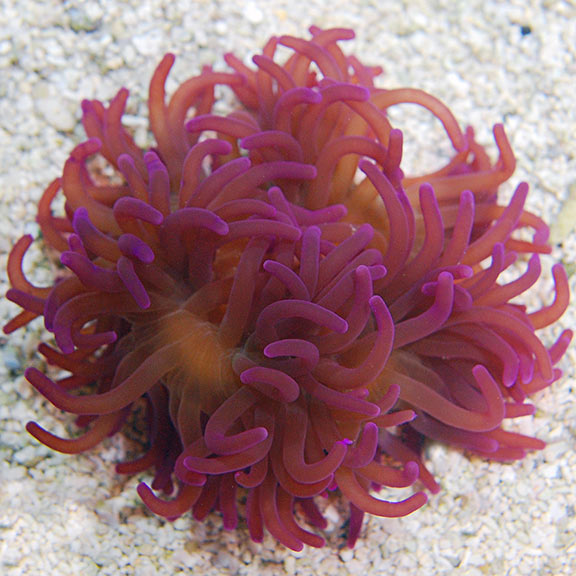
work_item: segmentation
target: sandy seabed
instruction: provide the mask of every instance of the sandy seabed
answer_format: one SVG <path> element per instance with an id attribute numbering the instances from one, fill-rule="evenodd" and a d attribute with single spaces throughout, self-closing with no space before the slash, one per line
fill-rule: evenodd
<path id="1" fill-rule="evenodd" d="M 479 140 L 495 155 L 491 126 L 503 121 L 517 156 L 518 168 L 503 194 L 523 179 L 531 184 L 529 208 L 552 224 L 555 260 L 563 260 L 574 283 L 576 188 L 576 4 L 572 1 L 432 1 L 266 0 L 241 1 L 129 0 L 72 1 L 0 0 L 0 277 L 3 295 L 6 289 L 5 263 L 11 244 L 24 233 L 36 234 L 35 205 L 44 187 L 59 174 L 69 151 L 84 137 L 79 121 L 82 98 L 110 99 L 122 85 L 132 90 L 126 120 L 139 142 L 146 142 L 146 93 L 152 71 L 166 51 L 179 56 L 168 89 L 209 64 L 224 68 L 222 55 L 231 50 L 242 58 L 257 52 L 271 34 L 305 35 L 309 25 L 354 27 L 358 37 L 346 47 L 366 62 L 385 67 L 378 84 L 385 87 L 413 86 L 429 91 L 448 104 L 462 124 L 475 126 Z M 188 515 L 171 524 L 149 514 L 136 496 L 137 478 L 117 477 L 113 465 L 127 450 L 127 441 L 118 436 L 79 458 L 57 454 L 36 443 L 24 430 L 26 421 L 36 418 L 57 434 L 66 434 L 67 419 L 37 396 L 21 374 L 32 361 L 43 328 L 38 322 L 0 342 L 0 572 L 6 576 L 112 575 L 159 576 L 181 574 L 336 575 L 571 575 L 576 573 L 576 395 L 572 392 L 576 354 L 572 348 L 560 364 L 566 375 L 548 391 L 538 394 L 536 416 L 523 419 L 520 430 L 548 441 L 546 449 L 512 465 L 492 464 L 441 446 L 430 446 L 427 458 L 443 489 L 423 510 L 400 520 L 369 518 L 354 551 L 344 547 L 345 508 L 336 502 L 327 504 L 328 542 L 324 549 L 291 553 L 267 536 L 263 544 L 251 543 L 245 528 L 225 533 L 216 514 L 200 525 Z M 393 119 L 419 145 L 405 151 L 410 168 L 429 164 L 446 143 L 440 130 L 424 112 L 406 106 Z M 39 250 L 26 263 L 37 283 L 48 282 L 53 272 Z M 5 323 L 17 309 L 4 299 L 0 300 L 0 322 Z M 535 303 L 550 298 L 550 281 L 531 294 Z M 574 328 L 576 308 L 570 308 L 560 325 Z M 543 337 L 550 343 L 562 326 L 557 326 Z"/>

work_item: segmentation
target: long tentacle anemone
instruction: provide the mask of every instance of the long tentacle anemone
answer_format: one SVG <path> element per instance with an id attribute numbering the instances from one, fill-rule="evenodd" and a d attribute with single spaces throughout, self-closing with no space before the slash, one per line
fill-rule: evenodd
<path id="1" fill-rule="evenodd" d="M 470 128 L 462 130 L 445 104 L 417 89 L 383 90 L 373 84 L 378 71 L 341 52 L 340 42 L 354 37 L 350 30 L 312 28 L 309 40 L 285 36 L 271 38 L 249 68 L 232 54 L 225 57 L 232 72 L 205 71 L 182 84 L 168 101 L 164 87 L 175 57 L 168 54 L 159 65 L 150 83 L 150 124 L 157 145 L 141 151 L 121 122 L 129 92 L 123 88 L 108 106 L 96 101 L 83 102 L 83 123 L 89 139 L 74 148 L 61 176 L 45 190 L 37 215 L 45 243 L 60 254 L 61 273 L 52 287 L 35 287 L 21 268 L 33 238 L 25 236 L 14 247 L 8 260 L 9 298 L 23 310 L 3 328 L 7 334 L 42 316 L 56 346 L 40 344 L 39 353 L 64 372 L 54 380 L 35 367 L 25 371 L 28 381 L 58 408 L 74 414 L 83 433 L 74 439 L 58 438 L 35 423 L 28 424 L 30 434 L 55 450 L 77 454 L 119 431 L 142 401 L 148 423 L 148 448 L 139 459 L 118 464 L 120 474 L 155 469 L 151 486 L 142 483 L 137 491 L 150 510 L 171 520 L 190 510 L 198 520 L 217 508 L 227 529 L 237 526 L 237 492 L 247 492 L 246 519 L 252 539 L 262 541 L 265 528 L 286 547 L 322 546 L 325 540 L 296 521 L 300 511 L 303 521 L 320 530 L 327 525 L 314 500 L 338 490 L 350 504 L 350 546 L 358 538 L 364 513 L 393 517 L 407 515 L 426 503 L 425 492 L 416 492 L 402 501 L 390 502 L 376 497 L 378 487 L 407 487 L 418 480 L 433 493 L 439 487 L 424 465 L 421 440 L 429 437 L 493 459 L 516 460 L 543 443 L 504 429 L 505 421 L 534 412 L 526 397 L 561 377 L 557 366 L 572 336 L 567 330 L 547 349 L 536 332 L 557 322 L 568 305 L 569 294 L 565 269 L 554 265 L 554 301 L 530 312 L 517 299 L 540 278 L 540 257 L 549 252 L 547 225 L 524 209 L 528 186 L 520 183 L 508 205 L 498 204 L 498 188 L 514 171 L 515 159 L 502 125 L 493 127 L 500 158 L 493 164 Z M 401 170 L 403 135 L 389 120 L 387 110 L 404 102 L 420 105 L 440 120 L 453 147 L 453 157 L 436 172 L 412 177 Z M 213 111 L 216 86 L 233 91 L 239 108 L 224 116 Z M 105 158 L 118 177 L 104 184 L 93 177 L 90 166 L 96 155 Z M 64 213 L 55 217 L 50 206 L 60 193 L 65 199 Z M 525 272 L 506 282 L 515 262 L 527 260 Z M 292 51 L 283 64 L 276 58 L 279 47 Z"/>

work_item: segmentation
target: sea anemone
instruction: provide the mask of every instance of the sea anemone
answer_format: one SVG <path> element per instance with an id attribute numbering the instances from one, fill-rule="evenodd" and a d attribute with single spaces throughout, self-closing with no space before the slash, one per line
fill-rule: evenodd
<path id="1" fill-rule="evenodd" d="M 417 89 L 386 90 L 373 86 L 378 70 L 342 53 L 338 42 L 354 37 L 350 30 L 312 28 L 310 40 L 284 36 L 271 38 L 249 68 L 233 55 L 225 56 L 231 73 L 208 69 L 183 83 L 166 103 L 165 84 L 175 56 L 165 55 L 151 81 L 149 99 L 150 126 L 157 144 L 145 153 L 121 124 L 129 92 L 123 88 L 107 106 L 98 101 L 83 101 L 83 124 L 89 138 L 73 150 L 60 177 L 45 190 L 36 217 L 46 244 L 59 254 L 62 266 L 52 287 L 35 287 L 24 275 L 21 262 L 34 239 L 24 235 L 8 257 L 9 298 L 24 310 L 4 327 L 8 334 L 41 315 L 55 342 L 37 347 L 48 363 L 63 370 L 54 380 L 34 366 L 25 372 L 30 383 L 59 409 L 75 414 L 83 435 L 70 439 L 58 438 L 32 421 L 26 428 L 37 440 L 62 453 L 85 452 L 128 425 L 144 407 L 148 434 L 146 452 L 136 460 L 117 464 L 119 474 L 155 470 L 151 486 L 141 483 L 137 492 L 153 512 L 172 520 L 191 510 L 197 520 L 218 509 L 228 530 L 238 525 L 237 503 L 242 502 L 251 539 L 262 541 L 265 528 L 286 547 L 322 546 L 325 540 L 314 530 L 327 525 L 315 498 L 339 491 L 350 506 L 349 546 L 355 545 L 365 513 L 388 517 L 406 516 L 426 503 L 424 491 L 397 503 L 373 496 L 380 487 L 406 487 L 418 480 L 433 493 L 439 488 L 422 461 L 423 439 L 434 439 L 492 459 L 515 460 L 544 443 L 502 428 L 504 420 L 534 413 L 526 397 L 559 379 L 558 363 L 572 336 L 567 330 L 547 349 L 535 333 L 561 318 L 569 299 L 566 274 L 558 263 L 553 268 L 555 300 L 532 312 L 516 300 L 540 278 L 540 255 L 549 253 L 547 224 L 523 209 L 529 186 L 520 183 L 507 206 L 499 204 L 498 188 L 514 171 L 515 159 L 502 125 L 493 127 L 500 158 L 493 164 L 470 127 L 463 132 L 448 108 L 432 96 Z M 455 151 L 447 164 L 433 173 L 408 178 L 401 169 L 403 134 L 390 123 L 386 110 L 400 103 L 420 104 L 440 120 Z M 213 113 L 216 86 L 232 90 L 239 108 L 227 115 Z M 95 157 L 104 158 L 116 175 L 104 181 L 91 165 Z M 65 200 L 63 215 L 53 216 L 52 203 L 61 191 Z M 279 45 L 293 51 L 283 64 L 277 59 Z M 510 281 L 516 262 L 526 262 L 524 271 Z"/>

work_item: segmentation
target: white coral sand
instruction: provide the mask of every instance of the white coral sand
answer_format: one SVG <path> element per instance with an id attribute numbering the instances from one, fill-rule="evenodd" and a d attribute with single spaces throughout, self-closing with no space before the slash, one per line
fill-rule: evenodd
<path id="1" fill-rule="evenodd" d="M 123 84 L 131 89 L 127 121 L 141 143 L 146 140 L 146 90 L 153 68 L 166 51 L 179 55 L 169 88 L 209 63 L 223 68 L 222 54 L 229 50 L 247 58 L 273 33 L 305 34 L 308 25 L 354 27 L 358 37 L 349 47 L 365 61 L 385 66 L 384 86 L 419 86 L 444 100 L 463 123 L 475 125 L 480 142 L 492 144 L 490 126 L 503 120 L 519 161 L 513 183 L 526 179 L 532 186 L 529 207 L 553 223 L 553 239 L 563 245 L 554 252 L 574 272 L 576 183 L 576 90 L 576 7 L 573 0 L 528 1 L 352 0 L 95 0 L 1 0 L 0 19 L 0 271 L 3 295 L 6 289 L 5 264 L 10 245 L 24 233 L 38 234 L 34 219 L 39 193 L 59 172 L 68 153 L 84 136 L 78 121 L 81 98 L 109 99 Z M 576 573 L 576 395 L 572 392 L 576 355 L 572 349 L 561 363 L 566 377 L 537 398 L 538 413 L 520 423 L 520 429 L 548 441 L 548 448 L 514 465 L 491 464 L 436 445 L 429 450 L 429 463 L 444 488 L 423 510 L 403 520 L 370 518 L 354 551 L 344 548 L 342 508 L 330 503 L 326 511 L 329 522 L 327 548 L 294 554 L 267 537 L 262 545 L 250 542 L 246 529 L 225 533 L 216 514 L 200 525 L 187 516 L 168 524 L 146 512 L 136 495 L 137 478 L 117 477 L 112 467 L 129 445 L 119 436 L 83 456 L 61 456 L 40 445 L 24 431 L 25 422 L 35 417 L 56 433 L 65 434 L 71 421 L 46 404 L 22 378 L 23 366 L 40 361 L 33 354 L 42 330 L 39 321 L 0 342 L 0 573 L 6 576 L 130 575 L 144 576 L 184 574 L 419 575 L 571 575 Z M 430 151 L 445 149 L 441 131 L 424 112 L 405 106 L 393 119 L 424 145 L 426 156 L 415 148 L 405 151 L 411 166 L 435 161 Z M 25 261 L 38 283 L 49 280 L 53 271 L 38 249 Z M 0 323 L 4 323 L 17 309 L 5 300 L 0 300 Z M 576 309 L 572 306 L 561 324 L 575 326 Z M 533 299 L 550 299 L 548 282 Z"/>

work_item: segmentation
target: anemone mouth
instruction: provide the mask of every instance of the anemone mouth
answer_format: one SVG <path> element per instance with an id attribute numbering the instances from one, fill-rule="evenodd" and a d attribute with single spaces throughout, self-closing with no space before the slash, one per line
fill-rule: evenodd
<path id="1" fill-rule="evenodd" d="M 77 415 L 83 435 L 72 439 L 58 438 L 32 422 L 26 427 L 34 437 L 56 450 L 73 454 L 88 449 L 121 429 L 136 402 L 145 398 L 150 442 L 142 458 L 117 465 L 120 474 L 155 469 L 152 485 L 141 484 L 137 492 L 152 511 L 171 520 L 190 510 L 199 521 L 215 508 L 221 512 L 226 529 L 237 526 L 237 490 L 247 490 L 246 516 L 251 538 L 260 542 L 266 529 L 287 547 L 322 546 L 325 540 L 295 522 L 297 509 L 314 528 L 326 527 L 314 498 L 338 490 L 350 504 L 350 546 L 358 538 L 364 513 L 393 517 L 409 514 L 426 503 L 420 491 L 400 502 L 387 502 L 373 496 L 376 486 L 405 487 L 419 481 L 433 493 L 439 488 L 422 460 L 422 440 L 430 437 L 494 459 L 513 460 L 543 445 L 540 441 L 504 430 L 503 421 L 534 413 L 526 395 L 548 386 L 561 375 L 556 367 L 573 335 L 566 330 L 548 350 L 535 333 L 559 319 L 570 300 L 566 274 L 561 265 L 554 266 L 555 301 L 530 313 L 517 301 L 540 278 L 540 256 L 549 252 L 547 224 L 523 209 L 529 186 L 520 183 L 507 207 L 497 204 L 498 186 L 512 174 L 516 162 L 502 125 L 493 127 L 500 158 L 493 164 L 471 129 L 463 131 L 445 104 L 417 89 L 383 90 L 373 84 L 379 71 L 343 54 L 338 43 L 353 36 L 350 30 L 311 28 L 311 40 L 283 36 L 269 40 L 251 69 L 231 54 L 225 57 L 232 73 L 207 71 L 187 81 L 167 101 L 164 87 L 175 57 L 167 54 L 157 68 L 150 85 L 150 124 L 157 146 L 144 153 L 121 124 L 128 94 L 123 88 L 107 107 L 98 101 L 83 101 L 83 122 L 89 138 L 73 150 L 61 176 L 47 188 L 37 211 L 45 242 L 59 253 L 65 271 L 52 287 L 35 287 L 25 276 L 21 265 L 33 238 L 24 236 L 14 247 L 8 260 L 9 298 L 24 310 L 3 328 L 8 334 L 41 315 L 57 346 L 39 345 L 41 354 L 68 374 L 53 381 L 35 367 L 26 371 L 27 380 L 57 407 Z M 450 161 L 433 173 L 415 177 L 402 172 L 403 134 L 391 124 L 386 110 L 400 103 L 418 104 L 440 119 L 454 152 Z M 225 116 L 212 112 L 216 85 L 232 90 L 241 108 Z M 103 156 L 119 177 L 105 184 L 91 176 L 90 158 Z M 502 273 L 529 254 L 525 273 L 505 284 Z M 65 213 L 55 217 L 50 206 L 61 191 L 65 199 Z M 278 45 L 293 51 L 285 63 L 276 61 Z M 172 500 L 162 500 L 154 491 L 169 494 L 178 487 Z"/>

